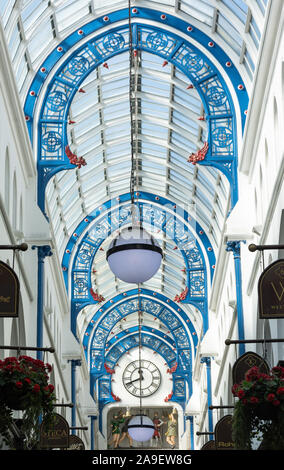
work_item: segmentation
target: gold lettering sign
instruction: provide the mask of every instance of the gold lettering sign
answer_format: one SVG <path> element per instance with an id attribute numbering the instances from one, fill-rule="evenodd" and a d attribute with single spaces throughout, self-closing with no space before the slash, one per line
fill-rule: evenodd
<path id="1" fill-rule="evenodd" d="M 85 450 L 85 446 L 83 441 L 82 440 L 82 439 L 75 435 L 72 435 L 72 433 L 69 437 L 69 448 L 66 450 Z"/>
<path id="2" fill-rule="evenodd" d="M 19 299 L 20 287 L 18 278 L 16 274 L 12 268 L 7 264 L 1 261 L 0 262 L 0 317 L 17 317 L 19 308 Z"/>
<path id="3" fill-rule="evenodd" d="M 40 436 L 40 449 L 67 449 L 69 446 L 69 426 L 67 422 L 64 417 L 56 413 L 55 414 L 54 419 L 51 424 L 47 425 L 43 421 L 41 425 Z"/>
<path id="4" fill-rule="evenodd" d="M 215 436 L 216 451 L 217 450 L 230 450 L 234 449 L 234 445 L 232 437 L 232 415 L 226 415 L 217 422 L 214 430 Z"/>
<path id="5" fill-rule="evenodd" d="M 284 260 L 278 260 L 266 268 L 261 275 L 259 279 L 258 285 L 259 307 L 259 318 L 261 319 L 284 318 Z"/>
<path id="6" fill-rule="evenodd" d="M 214 440 L 209 440 L 211 441 L 208 441 L 204 444 L 200 450 L 216 450 L 216 444 Z"/>

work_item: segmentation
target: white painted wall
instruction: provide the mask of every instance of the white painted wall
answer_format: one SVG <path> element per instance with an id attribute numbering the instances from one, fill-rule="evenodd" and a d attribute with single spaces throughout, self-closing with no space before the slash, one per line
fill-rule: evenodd
<path id="1" fill-rule="evenodd" d="M 284 39 L 283 30 L 284 18 L 282 9 L 282 17 L 276 21 L 280 25 L 276 33 L 273 48 L 269 50 L 271 63 L 265 83 L 257 73 L 254 85 L 255 91 L 249 109 L 245 139 L 241 154 L 239 179 L 240 199 L 224 227 L 223 241 L 219 250 L 213 287 L 209 303 L 209 333 L 199 345 L 194 363 L 194 392 L 186 410 L 187 414 L 194 416 L 194 434 L 195 448 L 199 449 L 208 438 L 202 437 L 197 438 L 195 432 L 208 430 L 208 417 L 206 367 L 200 364 L 201 355 L 211 357 L 212 385 L 212 404 L 232 404 L 231 385 L 231 369 L 238 355 L 237 347 L 224 345 L 225 338 L 237 338 L 235 277 L 233 255 L 225 250 L 227 239 L 244 239 L 241 250 L 242 256 L 243 296 L 246 338 L 263 338 L 264 330 L 274 337 L 284 337 L 284 320 L 272 320 L 268 322 L 258 319 L 257 308 L 257 281 L 263 268 L 261 257 L 256 253 L 250 253 L 247 248 L 249 243 L 264 244 L 277 244 L 279 240 L 280 223 L 284 202 L 283 174 L 284 170 L 284 144 L 283 140 L 284 118 Z M 0 137 L 0 152 L 2 165 L 0 175 L 0 222 L 1 244 L 12 244 L 26 240 L 30 247 L 34 244 L 51 244 L 54 255 L 45 261 L 45 301 L 44 345 L 55 347 L 57 353 L 46 355 L 45 359 L 54 366 L 54 380 L 58 402 L 71 402 L 71 373 L 70 358 L 81 358 L 82 366 L 77 369 L 77 425 L 90 425 L 88 415 L 96 412 L 96 406 L 89 393 L 89 375 L 81 344 L 77 343 L 70 331 L 69 304 L 60 269 L 60 261 L 49 226 L 36 205 L 36 168 L 25 125 L 2 30 L 0 25 L 0 108 L 1 114 Z M 36 344 L 37 253 L 30 248 L 28 252 L 20 253 L 15 259 L 15 269 L 20 279 L 23 310 L 22 318 L 0 320 L 0 344 L 20 343 L 31 346 Z M 127 362 L 135 357 L 135 350 L 121 358 L 114 377 L 113 392 L 121 398 L 121 402 L 106 408 L 103 413 L 103 425 L 106 430 L 107 414 L 115 405 L 120 408 L 136 402 L 121 386 L 121 373 Z M 165 371 L 164 361 L 159 356 L 147 351 L 161 368 L 163 380 L 162 387 L 156 394 L 144 401 L 150 407 L 167 406 L 163 399 L 172 391 L 170 377 Z M 278 343 L 268 348 L 268 358 L 273 367 L 284 355 L 284 343 Z M 189 428 L 184 434 L 182 410 L 178 406 L 180 444 L 182 448 L 189 448 Z M 278 250 L 264 252 L 264 266 L 278 259 Z M 12 265 L 13 259 L 11 251 L 0 251 L 0 259 Z M 71 409 L 59 409 L 71 425 Z M 98 434 L 98 445 L 101 450 L 106 447 L 106 440 Z M 82 434 L 86 447 L 90 446 L 90 431 Z M 225 412 L 213 411 L 214 425 Z M 251 344 L 247 349 L 262 353 L 262 348 Z M 267 51 L 258 67 L 263 71 L 267 58 Z M 0 350 L 0 357 L 10 354 Z"/>

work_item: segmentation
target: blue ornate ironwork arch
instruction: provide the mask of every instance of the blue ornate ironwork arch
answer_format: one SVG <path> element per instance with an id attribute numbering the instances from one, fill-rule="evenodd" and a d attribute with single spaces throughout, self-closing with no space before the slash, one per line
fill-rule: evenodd
<path id="1" fill-rule="evenodd" d="M 185 313 L 178 312 L 169 305 L 168 298 L 166 304 L 156 297 L 149 297 L 149 292 L 144 292 L 144 288 L 140 293 L 141 303 L 140 308 L 142 312 L 147 313 L 151 315 L 167 327 L 168 334 L 172 335 L 175 345 L 176 353 L 177 367 L 185 373 L 190 371 L 192 367 L 191 358 L 191 352 L 192 346 L 196 348 L 198 337 L 192 323 L 188 317 L 183 318 Z M 89 349 L 91 357 L 94 351 L 96 358 L 95 364 L 92 359 L 90 356 L 91 370 L 95 368 L 96 374 L 101 374 L 103 371 L 106 350 L 112 342 L 109 337 L 116 324 L 130 314 L 138 311 L 137 288 L 132 294 L 128 293 L 129 298 L 117 302 L 105 313 L 99 309 L 89 323 L 84 335 L 83 345 L 86 355 Z M 180 358 L 181 352 L 186 357 Z M 94 319 L 100 317 L 97 321 Z M 192 337 L 192 345 L 190 339 Z"/>
<path id="2" fill-rule="evenodd" d="M 151 349 L 162 356 L 168 364 L 173 380 L 173 391 L 169 400 L 178 402 L 184 407 L 192 392 L 192 357 L 197 346 L 198 338 L 192 323 L 180 307 L 169 306 L 168 299 L 160 295 L 158 299 L 153 297 L 153 294 L 142 289 L 140 295 L 139 310 L 152 316 L 167 327 L 167 333 L 146 325 L 142 325 L 142 345 Z M 116 400 L 111 391 L 111 377 L 114 372 L 115 367 L 121 356 L 139 345 L 138 335 L 138 325 L 127 328 L 114 334 L 115 325 L 129 315 L 138 311 L 137 289 L 127 293 L 130 298 L 122 300 L 119 295 L 111 300 L 111 307 L 98 309 L 88 324 L 83 341 L 86 357 L 89 353 L 91 385 L 91 395 L 96 387 L 100 410 L 108 403 Z M 186 397 L 186 382 L 188 392 Z"/>
<path id="3" fill-rule="evenodd" d="M 168 372 L 172 374 L 173 386 L 172 394 L 167 401 L 171 401 L 180 402 L 184 408 L 186 401 L 190 398 L 192 392 L 192 374 L 188 371 L 185 373 L 179 370 L 175 370 L 175 363 L 176 354 L 169 345 L 169 339 L 165 340 L 159 336 L 159 332 L 155 331 L 155 336 L 147 334 L 147 330 L 143 327 L 146 331 L 142 331 L 141 336 L 141 340 L 142 346 L 153 350 L 153 353 L 162 356 L 168 366 Z M 132 349 L 138 347 L 139 342 L 137 333 L 138 327 L 129 329 L 129 334 L 122 333 L 119 342 L 119 348 L 115 345 L 111 348 L 106 356 L 106 369 L 104 373 L 96 376 L 91 372 L 91 392 L 92 394 L 95 384 L 98 394 L 100 408 L 111 402 L 115 401 L 112 395 L 111 380 L 115 365 L 123 355 L 128 353 Z M 186 392 L 185 382 L 189 385 Z M 102 389 L 102 380 L 104 386 Z"/>
<path id="4" fill-rule="evenodd" d="M 142 347 L 147 347 L 154 350 L 152 351 L 161 355 L 169 367 L 169 371 L 172 375 L 172 392 L 169 397 L 165 397 L 165 401 L 179 403 L 185 409 L 186 404 L 192 393 L 192 375 L 189 373 L 184 373 L 176 371 L 174 366 L 175 362 L 172 358 L 176 355 L 169 346 L 169 338 L 165 341 L 161 338 L 159 338 L 158 350 L 150 344 L 153 337 L 142 330 L 141 337 Z M 106 367 L 106 372 L 98 376 L 94 376 L 91 372 L 90 388 L 91 396 L 96 391 L 98 399 L 99 417 L 99 423 L 100 431 L 103 432 L 102 425 L 102 414 L 101 412 L 105 405 L 116 402 L 119 398 L 112 393 L 112 379 L 113 369 Z M 130 334 L 119 340 L 119 348 L 115 349 L 115 344 L 106 357 L 106 366 L 113 363 L 108 359 L 114 354 L 117 362 L 123 355 L 128 353 L 132 349 L 137 347 L 139 343 L 138 337 L 137 328 L 132 328 Z"/>
<path id="5" fill-rule="evenodd" d="M 152 228 L 163 230 L 180 251 L 184 259 L 186 274 L 186 294 L 180 302 L 193 304 L 202 313 L 204 334 L 208 327 L 207 302 L 207 270 L 205 258 L 200 244 L 202 244 L 209 262 L 211 279 L 213 278 L 215 262 L 215 255 L 207 236 L 197 222 L 184 209 L 183 211 L 168 199 L 160 197 L 156 201 L 156 196 L 150 193 L 140 192 L 139 201 L 141 220 L 146 228 L 148 224 Z M 78 312 L 87 305 L 97 302 L 93 299 L 91 277 L 93 261 L 103 241 L 112 233 L 124 225 L 131 223 L 131 215 L 130 204 L 126 204 L 130 199 L 130 194 L 126 194 L 117 199 L 108 201 L 101 207 L 86 217 L 75 230 L 68 243 L 63 257 L 62 266 L 67 289 L 70 275 L 71 279 L 71 329 L 76 336 L 76 323 Z M 189 230 L 188 226 L 192 227 L 193 233 Z M 200 239 L 200 243 L 196 239 L 197 235 Z M 76 243 L 80 238 L 80 244 Z M 71 253 L 75 253 L 73 258 Z"/>
<path id="6" fill-rule="evenodd" d="M 226 73 L 236 91 L 243 127 L 245 122 L 245 114 L 248 103 L 248 98 L 239 73 L 223 50 L 206 35 L 186 22 L 168 14 L 165 20 L 161 20 L 161 13 L 155 10 L 139 8 L 136 15 L 137 22 L 132 25 L 135 48 L 159 55 L 179 68 L 192 82 L 198 91 L 205 107 L 209 130 L 208 135 L 209 150 L 201 164 L 214 166 L 224 172 L 231 184 L 232 206 L 238 199 L 237 176 L 237 159 L 236 118 L 233 100 L 223 76 L 209 58 L 211 53 Z M 68 123 L 67 117 L 70 105 L 81 84 L 91 71 L 111 57 L 129 49 L 128 26 L 117 26 L 94 37 L 105 26 L 127 19 L 128 10 L 121 10 L 110 14 L 107 18 L 99 18 L 89 23 L 68 37 L 43 63 L 33 82 L 25 103 L 25 113 L 29 131 L 32 139 L 35 106 L 49 72 L 54 68 L 55 72 L 48 84 L 40 114 L 38 126 L 38 204 L 44 213 L 44 194 L 47 183 L 53 175 L 59 171 L 74 168 L 64 151 L 68 143 L 66 130 Z M 59 59 L 74 46 L 78 46 L 76 50 L 56 69 Z M 165 23 L 177 32 L 173 33 L 162 27 L 156 27 L 157 23 Z M 143 18 L 156 23 L 155 24 L 143 24 Z M 202 52 L 196 45 L 202 45 Z M 79 43 L 83 37 L 85 43 Z"/>

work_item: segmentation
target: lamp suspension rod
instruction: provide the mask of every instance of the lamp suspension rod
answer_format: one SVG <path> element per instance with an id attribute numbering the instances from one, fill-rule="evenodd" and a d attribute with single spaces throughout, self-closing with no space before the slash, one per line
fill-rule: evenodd
<path id="1" fill-rule="evenodd" d="M 138 285 L 138 317 L 139 337 L 139 389 L 140 387 L 139 394 L 139 403 L 141 424 L 142 426 L 142 379 L 141 362 L 142 364 L 141 357 L 141 352 L 142 342 L 141 329 L 142 325 L 141 324 L 141 318 L 140 299 L 140 292 L 139 283 Z"/>
<path id="2" fill-rule="evenodd" d="M 43 348 L 37 347 L 18 346 L 8 346 L 0 345 L 0 349 L 15 350 L 24 350 L 37 351 L 41 351 L 53 353 L 55 352 L 55 349 L 52 347 L 41 347 Z"/>
<path id="3" fill-rule="evenodd" d="M 283 244 L 275 245 L 260 245 L 250 244 L 248 247 L 249 251 L 253 252 L 258 251 L 268 250 L 279 249 L 284 249 L 284 245 Z"/>
<path id="4" fill-rule="evenodd" d="M 197 431 L 196 434 L 197 436 L 206 435 L 214 435 L 214 432 L 201 432 Z"/>
<path id="5" fill-rule="evenodd" d="M 280 342 L 284 342 L 284 338 L 277 338 L 275 339 L 259 339 L 241 340 L 234 340 L 226 339 L 225 342 L 226 345 L 236 344 L 251 343 L 267 343 Z"/>
<path id="6" fill-rule="evenodd" d="M 135 182 L 134 175 L 135 168 L 134 145 L 134 107 L 135 103 L 133 95 L 133 86 L 134 80 L 132 79 L 133 57 L 133 39 L 132 35 L 131 14 L 131 0 L 128 0 L 128 10 L 129 32 L 129 95 L 130 117 L 130 134 L 131 156 L 131 167 L 130 184 L 130 188 L 131 202 L 134 206 L 134 186 Z"/>

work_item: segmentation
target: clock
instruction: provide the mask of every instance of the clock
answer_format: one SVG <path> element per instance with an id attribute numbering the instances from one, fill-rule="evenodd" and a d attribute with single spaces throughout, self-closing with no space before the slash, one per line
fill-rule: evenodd
<path id="1" fill-rule="evenodd" d="M 146 397 L 151 395 L 157 391 L 160 385 L 161 381 L 161 375 L 160 371 L 155 364 L 147 360 L 142 360 L 140 365 L 139 360 L 135 360 L 127 365 L 124 371 L 122 376 L 123 384 L 127 391 L 131 394 L 137 397 Z M 141 378 L 141 388 L 140 385 L 140 376 Z"/>

